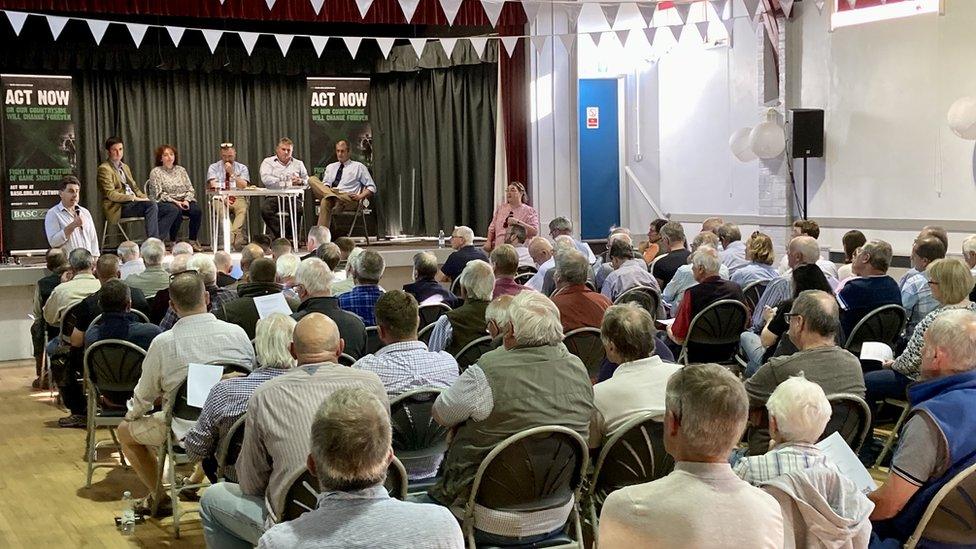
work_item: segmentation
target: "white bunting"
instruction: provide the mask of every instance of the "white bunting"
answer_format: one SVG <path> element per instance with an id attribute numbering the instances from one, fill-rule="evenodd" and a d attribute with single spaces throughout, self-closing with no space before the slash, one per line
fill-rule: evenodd
<path id="1" fill-rule="evenodd" d="M 323 51 L 330 37 L 318 36 L 309 36 L 317 56 L 321 57 Z"/>
<path id="2" fill-rule="evenodd" d="M 272 10 L 276 2 L 276 0 L 265 0 L 266 5 L 269 11 Z"/>
<path id="3" fill-rule="evenodd" d="M 526 16 L 527 22 L 530 25 L 534 23 L 540 9 L 540 5 L 535 1 L 522 1 L 522 7 L 524 12 Z"/>
<path id="4" fill-rule="evenodd" d="M 612 29 L 615 23 L 621 4 L 617 2 L 613 2 L 609 4 L 601 4 L 601 7 L 606 20 L 611 29 Z"/>
<path id="5" fill-rule="evenodd" d="M 380 49 L 384 59 L 388 59 L 390 53 L 394 44 L 395 40 L 394 38 L 376 38 L 377 45 Z"/>
<path id="6" fill-rule="evenodd" d="M 126 26 L 137 49 L 139 48 L 143 40 L 148 29 L 148 25 L 136 23 L 126 23 Z"/>
<path id="7" fill-rule="evenodd" d="M 657 3 L 638 3 L 637 6 L 641 16 L 645 23 L 645 27 L 650 27 L 652 23 L 654 15 L 656 11 L 657 7 Z"/>
<path id="8" fill-rule="evenodd" d="M 724 20 L 731 18 L 731 11 L 730 4 L 729 0 L 710 0 L 712 7 L 716 14 L 719 19 Z"/>
<path id="9" fill-rule="evenodd" d="M 449 61 L 451 59 L 458 40 L 457 38 L 442 38 L 438 40 Z"/>
<path id="10" fill-rule="evenodd" d="M 481 0 L 481 4 L 486 15 L 490 22 L 492 27 L 496 26 L 500 17 L 500 15 L 504 7 L 504 1 Z"/>
<path id="11" fill-rule="evenodd" d="M 209 29 L 200 29 L 208 45 L 211 52 L 214 53 L 217 46 L 222 36 L 223 31 L 219 30 Z"/>
<path id="12" fill-rule="evenodd" d="M 294 35 L 286 34 L 275 34 L 274 36 L 277 42 L 282 53 L 283 57 L 287 57 L 287 54 L 290 48 L 290 46 L 294 38 Z"/>
<path id="13" fill-rule="evenodd" d="M 582 7 L 582 3 L 568 3 L 566 4 L 557 4 L 556 6 L 562 9 L 566 12 L 568 28 L 572 29 L 576 28 L 578 20 Z"/>
<path id="14" fill-rule="evenodd" d="M 575 32 L 568 34 L 563 34 L 559 35 L 559 37 L 567 54 L 571 53 L 575 42 L 576 36 Z"/>
<path id="15" fill-rule="evenodd" d="M 594 44 L 598 47 L 599 47 L 602 40 L 603 34 L 602 32 L 592 32 L 594 33 L 589 33 L 589 35 Z"/>
<path id="16" fill-rule="evenodd" d="M 440 0 L 440 4 L 446 18 L 447 18 L 449 25 L 453 26 L 455 20 L 461 4 L 461 0 Z"/>
<path id="17" fill-rule="evenodd" d="M 251 55 L 255 47 L 257 39 L 260 35 L 259 33 L 247 32 L 238 32 L 239 37 L 244 45 L 245 49 L 249 56 Z"/>
<path id="18" fill-rule="evenodd" d="M 684 29 L 684 25 L 672 25 L 668 27 L 671 31 L 673 35 L 676 42 L 680 42 L 681 35 Z"/>
<path id="19" fill-rule="evenodd" d="M 700 22 L 694 23 L 702 40 L 707 42 L 708 38 L 708 27 L 709 23 L 706 21 L 702 21 L 704 22 Z"/>
<path id="20" fill-rule="evenodd" d="M 506 36 L 501 38 L 501 40 L 507 53 L 511 58 L 518 43 L 519 37 L 517 36 Z"/>
<path id="21" fill-rule="evenodd" d="M 856 5 L 856 0 L 847 0 L 847 2 L 849 6 L 851 9 L 855 9 Z"/>
<path id="22" fill-rule="evenodd" d="M 27 19 L 28 13 L 22 12 L 4 11 L 17 37 L 20 33 Z"/>
<path id="23" fill-rule="evenodd" d="M 815 0 L 815 4 L 819 12 L 822 14 L 825 3 L 825 0 Z"/>
<path id="24" fill-rule="evenodd" d="M 759 25 L 762 18 L 762 14 L 757 14 L 757 15 L 749 17 L 750 24 L 753 31 L 756 31 Z"/>
<path id="25" fill-rule="evenodd" d="M 55 16 L 51 15 L 47 15 L 46 18 L 51 32 L 55 41 L 56 41 L 63 30 L 68 20 L 66 17 Z"/>
<path id="26" fill-rule="evenodd" d="M 688 16 L 690 11 L 691 5 L 690 3 L 675 3 L 673 6 L 675 10 L 678 15 L 681 22 L 683 24 L 688 22 Z"/>
<path id="27" fill-rule="evenodd" d="M 167 26 L 166 29 L 174 45 L 178 47 L 180 45 L 181 41 L 186 29 L 182 27 L 177 27 Z"/>
<path id="28" fill-rule="evenodd" d="M 467 39 L 475 51 L 479 59 L 483 57 L 486 47 L 488 39 L 487 37 L 472 37 Z"/>
<path id="29" fill-rule="evenodd" d="M 794 4 L 794 0 L 780 0 L 780 4 L 783 11 L 786 17 L 789 18 L 791 14 Z"/>
<path id="30" fill-rule="evenodd" d="M 325 0 L 310 0 L 311 5 L 316 15 L 320 14 L 322 8 Z"/>
<path id="31" fill-rule="evenodd" d="M 618 41 L 622 46 L 626 46 L 626 43 L 629 36 L 630 32 L 629 30 L 619 30 L 615 32 Z"/>
<path id="32" fill-rule="evenodd" d="M 426 38 L 412 38 L 408 40 L 411 46 L 414 50 L 419 60 L 421 58 L 425 49 L 427 40 Z"/>
<path id="33" fill-rule="evenodd" d="M 546 35 L 538 35 L 532 37 L 531 41 L 537 53 L 541 53 L 545 46 L 548 36 Z"/>
<path id="34" fill-rule="evenodd" d="M 109 25 L 109 21 L 86 19 L 86 21 L 97 45 L 99 45 Z"/>
<path id="35" fill-rule="evenodd" d="M 757 12 L 760 0 L 742 0 L 746 8 L 747 13 L 747 17 L 753 18 Z"/>
<path id="36" fill-rule="evenodd" d="M 366 15 L 370 8 L 374 0 L 355 0 L 360 13 L 362 19 L 365 19 Z"/>
<path id="37" fill-rule="evenodd" d="M 419 4 L 420 0 L 398 0 L 399 5 L 407 23 L 410 23 L 412 18 L 414 15 Z"/>
<path id="38" fill-rule="evenodd" d="M 352 58 L 355 59 L 363 37 L 351 36 L 345 36 L 343 40 Z"/>
<path id="39" fill-rule="evenodd" d="M 651 27 L 643 30 L 648 44 L 648 46 L 653 46 L 655 37 L 658 29 L 655 27 Z"/>

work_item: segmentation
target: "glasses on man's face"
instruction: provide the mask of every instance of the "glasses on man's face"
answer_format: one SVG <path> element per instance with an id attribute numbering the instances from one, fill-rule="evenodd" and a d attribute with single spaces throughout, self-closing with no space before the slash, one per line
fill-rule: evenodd
<path id="1" fill-rule="evenodd" d="M 191 269 L 185 269 L 185 270 L 174 273 L 171 274 L 169 278 L 170 282 L 174 281 L 177 277 L 185 275 L 192 275 L 199 278 L 201 274 L 197 270 Z"/>
<path id="2" fill-rule="evenodd" d="M 803 316 L 797 313 L 785 313 L 784 316 L 785 321 L 788 323 L 794 318 L 800 318 Z"/>

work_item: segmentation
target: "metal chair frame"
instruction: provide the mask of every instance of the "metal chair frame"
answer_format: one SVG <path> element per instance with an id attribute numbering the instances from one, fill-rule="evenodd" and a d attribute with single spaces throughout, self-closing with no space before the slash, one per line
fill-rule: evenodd
<path id="1" fill-rule="evenodd" d="M 470 350 L 479 346 L 480 345 L 489 344 L 492 342 L 492 338 L 489 334 L 475 339 L 470 342 L 454 355 L 455 360 L 458 362 L 459 372 L 463 373 L 469 366 L 475 364 L 481 355 L 467 363 L 463 365 L 461 360 Z M 482 355 L 489 350 L 489 349 L 482 353 Z"/>
<path id="2" fill-rule="evenodd" d="M 742 290 L 745 297 L 747 306 L 749 310 L 754 310 L 765 290 L 768 286 L 771 280 L 755 280 L 755 281 L 748 283 Z M 752 295 L 752 293 L 756 293 L 754 300 Z M 755 291 L 754 288 L 761 288 Z"/>
<path id="3" fill-rule="evenodd" d="M 635 286 L 622 293 L 614 300 L 614 304 L 621 304 L 633 301 L 643 308 L 643 305 L 640 301 L 628 299 L 637 294 L 648 295 L 654 299 L 655 307 L 653 311 L 648 311 L 656 321 L 660 315 L 658 313 L 661 307 L 661 296 L 658 290 L 650 286 Z"/>
<path id="4" fill-rule="evenodd" d="M 872 417 L 871 408 L 864 399 L 854 394 L 846 393 L 834 393 L 826 396 L 833 408 L 833 404 L 840 402 L 849 402 L 854 404 L 861 412 L 861 417 L 865 419 L 856 432 L 853 440 L 849 440 L 845 437 L 850 447 L 855 453 L 859 452 L 872 427 Z M 821 440 L 828 434 L 825 428 L 825 434 L 821 436 Z M 831 424 L 828 422 L 828 429 Z"/>
<path id="5" fill-rule="evenodd" d="M 338 363 L 341 365 L 351 367 L 358 360 L 346 353 L 342 353 L 338 359 Z"/>
<path id="6" fill-rule="evenodd" d="M 593 383 L 597 378 L 602 360 L 607 355 L 604 348 L 601 358 L 594 364 L 590 364 L 581 356 L 575 353 L 574 349 L 571 345 L 578 337 L 585 336 L 596 337 L 602 349 L 601 331 L 597 328 L 591 327 L 580 327 L 564 334 L 563 341 L 569 351 L 582 360 Z"/>
<path id="7" fill-rule="evenodd" d="M 220 443 L 216 454 L 217 468 L 216 474 L 219 480 L 226 480 L 226 472 L 228 467 L 235 465 L 240 452 L 243 441 L 244 428 L 246 417 L 246 411 L 232 425 Z"/>
<path id="8" fill-rule="evenodd" d="M 889 311 L 897 310 L 901 312 L 901 320 L 899 329 L 890 340 L 881 342 L 893 346 L 894 341 L 905 329 L 907 322 L 907 315 L 903 307 L 897 304 L 890 304 L 876 308 L 865 315 L 855 326 L 852 330 L 845 343 L 844 348 L 857 356 L 860 351 L 860 347 L 863 341 L 858 341 L 857 337 L 865 325 L 876 317 Z"/>
<path id="9" fill-rule="evenodd" d="M 434 429 L 440 432 L 441 437 L 432 445 L 424 448 L 406 449 L 397 450 L 397 433 L 401 424 L 395 420 L 401 407 L 410 420 L 410 426 L 415 427 L 416 423 L 411 416 L 408 403 L 418 401 L 417 397 L 428 394 L 430 398 L 422 402 L 429 402 L 431 407 L 443 389 L 432 387 L 423 387 L 407 391 L 393 398 L 390 402 L 390 412 L 393 428 L 393 444 L 395 454 L 401 461 L 429 457 L 439 454 L 443 455 L 448 447 L 447 435 L 448 429 L 434 423 Z M 423 482 L 416 482 L 411 487 L 408 478 L 409 493 L 417 493 L 424 492 L 432 484 L 431 479 L 427 479 Z M 429 423 L 425 432 L 430 432 L 431 425 Z M 432 416 L 429 421 L 433 422 Z"/>
<path id="10" fill-rule="evenodd" d="M 108 229 L 109 225 L 113 225 L 117 230 L 117 231 L 122 237 L 120 243 L 130 239 L 124 229 L 122 224 L 128 224 L 136 222 L 143 221 L 144 217 L 127 217 L 123 218 L 120 218 L 117 223 L 111 223 L 106 219 L 103 224 L 103 229 L 102 238 L 100 244 L 100 248 L 104 248 L 109 235 Z M 113 238 L 119 235 L 117 234 L 112 234 Z"/>
<path id="11" fill-rule="evenodd" d="M 460 290 L 460 281 L 459 283 L 460 276 L 459 276 L 453 280 L 450 285 L 450 292 L 457 297 L 461 297 Z"/>
<path id="12" fill-rule="evenodd" d="M 428 344 L 431 335 L 436 322 L 427 325 L 420 329 L 418 333 L 418 340 Z"/>
<path id="13" fill-rule="evenodd" d="M 530 272 L 526 272 L 516 275 L 514 278 L 515 282 L 524 286 L 536 273 Z"/>
<path id="14" fill-rule="evenodd" d="M 368 326 L 365 328 L 366 332 L 366 337 L 365 354 L 373 354 L 386 345 L 379 339 L 379 330 L 378 326 Z"/>
<path id="15" fill-rule="evenodd" d="M 448 312 L 450 312 L 452 309 L 447 303 L 441 302 L 418 306 L 418 312 L 419 328 L 422 329 L 429 325 L 433 324 L 442 316 Z M 430 315 L 426 314 L 429 311 L 434 311 L 436 315 L 432 318 L 426 319 Z"/>
<path id="16" fill-rule="evenodd" d="M 281 511 L 281 517 L 276 517 L 278 523 L 293 520 L 314 509 L 315 500 L 320 492 L 317 479 L 306 468 L 293 474 L 286 484 L 289 488 L 283 495 L 278 507 Z M 394 457 L 388 469 L 387 480 L 384 484 L 391 496 L 400 500 L 405 500 L 407 493 L 407 472 L 398 458 Z M 302 511 L 297 514 L 286 513 L 289 501 L 294 502 Z M 394 471 L 400 478 L 390 479 L 390 471 Z M 306 495 L 311 496 L 303 500 L 298 499 L 299 495 Z M 305 489 L 305 494 L 298 493 L 298 489 Z"/>
<path id="17" fill-rule="evenodd" d="M 151 323 L 148 317 L 142 312 L 136 309 L 129 309 L 128 313 L 136 315 L 142 323 Z M 105 313 L 100 313 L 92 320 L 91 325 L 95 325 L 100 323 L 104 314 Z"/>
<path id="18" fill-rule="evenodd" d="M 722 307 L 737 307 L 742 309 L 742 314 L 745 319 L 749 318 L 747 307 L 742 302 L 732 299 L 724 299 L 712 303 L 693 317 L 690 323 L 688 333 L 682 345 L 677 361 L 679 364 L 688 365 L 689 361 L 689 343 L 695 343 L 692 341 L 695 334 L 696 324 L 708 313 L 715 309 Z M 744 327 L 744 322 L 743 326 L 736 330 L 734 341 L 730 337 L 729 341 L 710 342 L 709 344 L 721 344 L 726 343 L 731 344 L 739 341 L 739 335 Z M 733 360 L 735 349 L 730 355 L 728 360 Z"/>
<path id="19" fill-rule="evenodd" d="M 973 502 L 976 495 L 966 491 L 959 485 L 976 475 L 976 462 L 958 473 L 937 492 L 929 503 L 916 528 L 905 544 L 905 549 L 914 549 L 922 539 L 929 524 L 935 514 L 940 512 L 943 503 L 957 488 L 961 493 L 959 497 L 964 500 L 972 507 L 976 507 Z M 964 519 L 951 510 L 942 510 L 941 514 L 951 518 L 958 523 L 965 523 Z M 976 535 L 972 535 L 968 541 L 976 543 Z M 970 532 L 974 530 L 971 521 L 968 525 Z M 953 545 L 959 543 L 954 541 Z M 964 546 L 971 546 L 969 543 Z"/>
<path id="20" fill-rule="evenodd" d="M 878 456 L 875 462 L 875 467 L 880 467 L 888 453 L 891 451 L 905 421 L 906 421 L 911 410 L 911 404 L 906 400 L 892 399 L 886 398 L 883 404 L 900 407 L 902 411 L 888 436 L 886 438 L 884 446 L 881 452 Z"/>

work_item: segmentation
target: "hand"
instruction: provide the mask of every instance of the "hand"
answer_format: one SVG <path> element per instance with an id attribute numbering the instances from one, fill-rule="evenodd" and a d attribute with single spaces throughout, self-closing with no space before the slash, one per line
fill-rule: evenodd
<path id="1" fill-rule="evenodd" d="M 225 172 L 229 175 L 233 176 L 233 164 L 229 162 L 225 162 L 224 166 Z"/>
<path id="2" fill-rule="evenodd" d="M 772 308 L 768 306 L 764 306 L 764 311 L 763 309 L 762 317 L 764 322 L 768 323 L 772 317 L 776 314 L 777 310 L 778 309 L 774 307 Z"/>
<path id="3" fill-rule="evenodd" d="M 292 175 L 291 178 L 292 185 L 297 186 L 301 186 L 302 182 L 301 178 L 296 175 Z"/>
<path id="4" fill-rule="evenodd" d="M 885 369 L 891 369 L 892 365 L 894 364 L 894 360 L 886 360 L 882 361 L 882 367 Z"/>
<path id="5" fill-rule="evenodd" d="M 189 205 L 188 201 L 184 200 L 182 201 L 176 201 L 175 203 L 183 210 L 187 210 L 189 209 Z"/>
<path id="6" fill-rule="evenodd" d="M 77 229 L 82 227 L 84 223 L 82 217 L 79 215 L 77 215 L 72 222 L 67 225 L 65 229 L 72 230 Z"/>
<path id="7" fill-rule="evenodd" d="M 248 186 L 248 182 L 242 178 L 236 178 L 236 184 L 239 189 L 243 189 L 247 187 Z"/>
<path id="8" fill-rule="evenodd" d="M 133 200 L 133 201 L 140 202 L 147 202 L 151 200 L 147 197 L 141 197 L 135 196 Z"/>

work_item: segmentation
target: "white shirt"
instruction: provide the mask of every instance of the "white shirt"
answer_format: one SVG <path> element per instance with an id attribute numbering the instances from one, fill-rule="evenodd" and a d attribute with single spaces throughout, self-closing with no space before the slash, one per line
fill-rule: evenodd
<path id="1" fill-rule="evenodd" d="M 590 446 L 595 448 L 601 445 L 605 437 L 610 435 L 632 418 L 648 413 L 655 414 L 658 419 L 663 418 L 665 410 L 665 390 L 669 378 L 680 369 L 680 365 L 663 362 L 657 355 L 619 365 L 610 378 L 594 385 L 594 411 L 590 426 Z"/>
<path id="2" fill-rule="evenodd" d="M 293 158 L 286 164 L 281 163 L 275 155 L 263 159 L 260 168 L 260 174 L 262 182 L 266 188 L 273 189 L 278 189 L 297 188 L 291 184 L 291 176 L 298 176 L 304 186 L 308 184 L 308 173 L 303 162 L 300 160 Z"/>
<path id="3" fill-rule="evenodd" d="M 94 257 L 98 257 L 100 253 L 99 245 L 94 222 L 90 213 L 85 207 L 77 206 L 83 225 L 72 232 L 69 237 L 65 237 L 65 227 L 75 220 L 75 214 L 67 208 L 60 202 L 47 211 L 45 218 L 45 231 L 49 245 L 53 248 L 62 248 L 66 254 L 77 248 L 84 248 L 90 251 Z"/>
<path id="4" fill-rule="evenodd" d="M 542 292 L 545 279 L 546 272 L 555 266 L 555 259 L 552 257 L 538 267 L 537 273 L 533 275 L 525 285 L 539 292 Z"/>
<path id="5" fill-rule="evenodd" d="M 522 245 L 514 248 L 518 254 L 519 258 L 519 266 L 535 266 L 534 262 L 530 254 L 527 246 Z"/>
<path id="6" fill-rule="evenodd" d="M 335 181 L 340 162 L 334 162 L 326 166 L 322 179 L 323 184 L 332 187 L 341 192 L 351 194 L 359 193 L 363 187 L 376 193 L 376 186 L 366 166 L 359 162 L 354 160 L 347 160 L 343 167 L 341 179 L 337 185 L 332 185 Z"/>
<path id="7" fill-rule="evenodd" d="M 121 279 L 125 280 L 128 276 L 144 272 L 146 267 L 145 266 L 144 261 L 141 257 L 133 260 L 124 262 L 120 266 Z"/>

